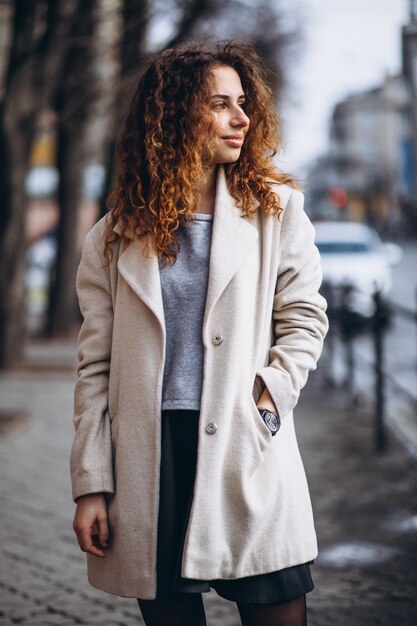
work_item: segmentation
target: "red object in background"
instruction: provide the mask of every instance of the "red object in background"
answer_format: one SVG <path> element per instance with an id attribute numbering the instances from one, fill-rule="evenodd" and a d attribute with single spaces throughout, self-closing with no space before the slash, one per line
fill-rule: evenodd
<path id="1" fill-rule="evenodd" d="M 341 187 L 331 187 L 328 191 L 327 196 L 330 203 L 335 207 L 342 207 L 346 205 L 347 201 L 347 194 L 345 190 Z"/>

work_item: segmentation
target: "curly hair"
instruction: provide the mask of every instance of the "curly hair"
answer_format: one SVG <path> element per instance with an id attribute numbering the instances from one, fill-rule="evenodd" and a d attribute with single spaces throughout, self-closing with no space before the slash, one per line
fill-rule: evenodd
<path id="1" fill-rule="evenodd" d="M 145 250 L 150 244 L 164 264 L 175 262 L 177 251 L 175 232 L 183 219 L 191 219 L 198 202 L 199 184 L 212 163 L 214 132 L 214 119 L 210 109 L 211 69 L 220 66 L 231 66 L 239 75 L 246 98 L 245 111 L 251 122 L 238 161 L 226 165 L 226 174 L 229 190 L 244 214 L 251 216 L 258 205 L 268 215 L 279 215 L 281 211 L 279 196 L 271 190 L 270 182 L 287 183 L 298 189 L 293 175 L 278 172 L 272 161 L 280 148 L 281 130 L 271 91 L 267 83 L 265 68 L 253 47 L 246 44 L 227 42 L 218 44 L 211 50 L 200 44 L 192 44 L 182 49 L 168 49 L 157 56 L 143 74 L 136 88 L 117 148 L 118 164 L 116 184 L 107 201 L 109 212 L 105 236 L 105 253 L 107 260 L 111 260 L 111 245 L 115 240 L 114 226 L 118 223 L 122 237 L 145 239 Z"/>

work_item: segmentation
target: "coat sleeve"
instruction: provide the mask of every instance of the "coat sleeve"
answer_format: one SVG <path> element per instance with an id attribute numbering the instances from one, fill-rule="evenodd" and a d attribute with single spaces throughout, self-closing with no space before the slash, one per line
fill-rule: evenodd
<path id="1" fill-rule="evenodd" d="M 270 361 L 268 366 L 259 370 L 256 376 L 261 378 L 268 389 L 277 408 L 281 419 L 291 412 L 297 403 L 300 391 L 306 383 L 309 371 L 314 370 L 321 352 L 324 338 L 328 329 L 328 320 L 326 314 L 327 303 L 319 293 L 322 277 L 320 255 L 314 243 L 315 231 L 303 208 L 304 204 L 304 194 L 298 190 L 293 190 L 287 206 L 284 210 L 281 232 L 281 252 L 272 313 L 275 335 L 275 341 L 270 350 Z"/>
<path id="2" fill-rule="evenodd" d="M 83 494 L 104 492 L 113 493 L 114 487 L 110 420 L 108 412 L 108 387 L 113 321 L 113 310 L 109 276 L 109 271 L 97 247 L 91 230 L 85 240 L 76 281 L 76 288 L 83 320 L 78 339 L 78 354 L 77 377 L 74 395 L 74 416 L 75 436 L 72 445 L 70 463 L 72 486 L 72 494 L 74 501 Z"/>

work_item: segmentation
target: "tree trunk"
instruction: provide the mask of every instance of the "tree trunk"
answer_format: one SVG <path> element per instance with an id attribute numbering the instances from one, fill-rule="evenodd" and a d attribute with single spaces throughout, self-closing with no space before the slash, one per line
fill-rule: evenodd
<path id="1" fill-rule="evenodd" d="M 28 57 L 28 49 L 31 43 L 31 33 L 35 19 L 33 8 L 20 6 L 16 6 L 11 26 L 12 34 L 9 61 L 6 75 L 5 94 L 0 110 L 0 187 L 2 191 L 0 219 L 1 226 L 0 241 L 0 369 L 10 367 L 17 361 L 22 351 L 24 342 L 25 296 L 24 288 L 26 199 L 24 185 L 28 163 L 30 146 L 34 135 L 34 124 L 29 115 L 28 104 L 32 94 L 29 76 L 30 64 Z"/>
<path id="2" fill-rule="evenodd" d="M 58 200 L 60 215 L 58 230 L 58 251 L 50 297 L 48 328 L 48 334 L 52 336 L 70 336 L 78 322 L 78 312 L 75 288 L 75 279 L 79 254 L 78 243 L 78 235 L 79 213 L 82 196 L 83 173 L 86 163 L 86 147 L 85 143 L 86 127 L 90 106 L 92 75 L 92 48 L 95 19 L 96 1 L 81 3 L 72 32 L 73 45 L 68 48 L 63 73 L 63 80 L 57 95 L 58 129 L 58 157 L 59 185 Z"/>
<path id="3" fill-rule="evenodd" d="M 25 266 L 25 229 L 26 195 L 24 189 L 24 182 L 27 170 L 30 141 L 32 133 L 30 128 L 25 132 L 18 128 L 18 121 L 13 117 L 13 112 L 9 110 L 3 114 L 3 126 L 1 130 L 0 155 L 0 161 L 2 165 L 0 172 L 0 187 L 2 191 L 1 230 L 0 276 L 0 368 L 4 369 L 16 363 L 23 350 L 25 335 L 25 288 L 24 284 Z"/>
<path id="4" fill-rule="evenodd" d="M 84 159 L 82 138 L 80 142 L 80 125 L 65 123 L 59 128 L 58 133 L 57 167 L 60 173 L 60 180 L 58 196 L 58 203 L 60 210 L 57 239 L 57 256 L 52 281 L 52 288 L 50 294 L 48 335 L 53 336 L 69 336 L 73 330 L 78 320 L 78 311 L 76 303 L 75 284 L 78 256 L 78 222 L 81 197 L 80 189 Z"/>

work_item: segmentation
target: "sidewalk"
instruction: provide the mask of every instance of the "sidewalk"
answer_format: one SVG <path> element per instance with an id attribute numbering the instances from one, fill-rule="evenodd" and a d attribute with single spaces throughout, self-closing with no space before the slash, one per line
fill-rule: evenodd
<path id="1" fill-rule="evenodd" d="M 298 436 L 311 491 L 319 541 L 320 553 L 313 570 L 316 588 L 310 596 L 309 626 L 345 625 L 354 626 L 409 626 L 417 624 L 417 500 L 417 463 L 395 439 L 392 433 L 388 432 L 388 451 L 379 457 L 374 450 L 374 432 L 371 418 L 339 408 L 337 399 L 310 384 L 300 403 L 297 414 Z"/>
<path id="2" fill-rule="evenodd" d="M 321 554 L 312 568 L 316 589 L 308 595 L 309 626 L 411 626 L 417 623 L 417 505 L 415 497 L 417 484 L 416 463 L 391 436 L 387 454 L 379 457 L 374 453 L 372 425 L 368 418 L 352 415 L 338 407 L 337 399 L 320 389 L 318 374 L 314 374 L 295 412 L 297 432 L 311 490 Z M 72 528 L 73 505 L 70 493 L 68 458 L 72 436 L 73 346 L 54 344 L 46 348 L 40 344 L 31 348 L 28 368 L 0 377 L 0 417 L 18 414 L 0 432 L 1 479 L 0 626 L 19 624 L 30 626 L 68 625 L 133 626 L 142 623 L 135 600 L 112 596 L 88 586 L 84 567 L 85 556 L 78 550 Z M 213 592 L 204 595 L 209 626 L 236 626 L 240 624 L 236 607 Z"/>

